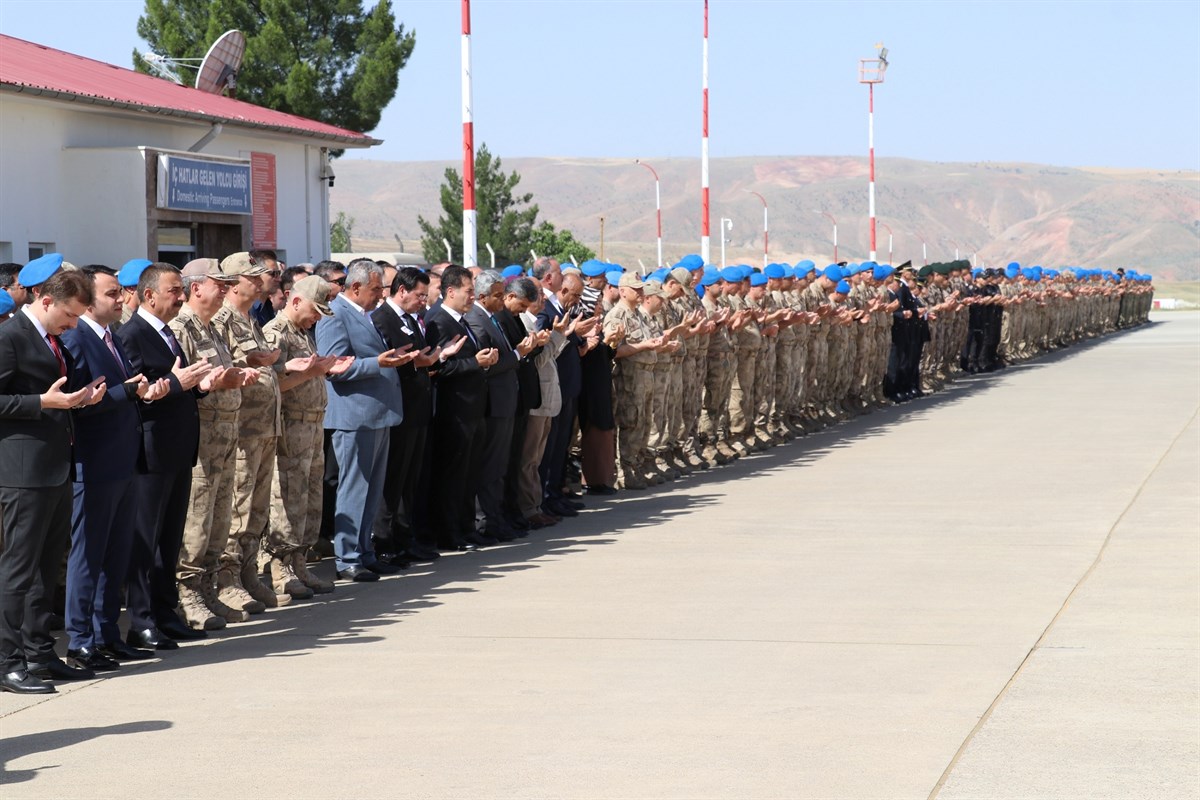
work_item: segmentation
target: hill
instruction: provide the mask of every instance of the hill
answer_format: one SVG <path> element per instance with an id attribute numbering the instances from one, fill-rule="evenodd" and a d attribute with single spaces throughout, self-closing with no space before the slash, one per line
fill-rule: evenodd
<path id="1" fill-rule="evenodd" d="M 946 163 L 884 158 L 877 161 L 878 260 L 888 259 L 888 224 L 894 235 L 891 261 L 922 260 L 922 237 L 931 261 L 953 258 L 956 245 L 964 258 L 976 252 L 983 263 L 1131 267 L 1177 281 L 1200 279 L 1200 172 L 1069 168 L 1017 163 Z M 839 256 L 842 260 L 863 260 L 868 254 L 867 163 L 864 157 L 748 157 L 711 160 L 712 261 L 720 261 L 719 219 L 734 220 L 726 250 L 729 262 L 762 263 L 762 205 L 749 191 L 762 192 L 770 205 L 770 260 L 793 262 L 807 257 L 826 264 L 832 257 L 832 224 L 815 210 L 825 210 L 838 220 Z M 604 217 L 604 249 L 607 260 L 651 265 L 655 258 L 654 184 L 649 173 L 629 159 L 504 158 L 503 169 L 521 173 L 520 189 L 533 193 L 541 215 L 600 251 L 600 218 Z M 335 165 L 338 180 L 330 193 L 332 211 L 355 217 L 355 249 L 394 249 L 398 238 L 409 251 L 419 251 L 418 214 L 435 219 L 439 212 L 438 189 L 448 162 L 397 162 L 340 159 Z M 655 159 L 652 163 L 661 176 L 665 257 L 670 261 L 699 248 L 699 159 Z"/>

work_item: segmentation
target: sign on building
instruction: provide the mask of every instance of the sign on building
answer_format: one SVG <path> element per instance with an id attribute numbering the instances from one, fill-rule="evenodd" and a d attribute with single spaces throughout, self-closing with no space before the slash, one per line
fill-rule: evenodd
<path id="1" fill-rule="evenodd" d="M 210 161 L 160 153 L 158 160 L 157 207 L 168 209 L 233 214 L 251 214 L 251 167 L 248 162 Z"/>

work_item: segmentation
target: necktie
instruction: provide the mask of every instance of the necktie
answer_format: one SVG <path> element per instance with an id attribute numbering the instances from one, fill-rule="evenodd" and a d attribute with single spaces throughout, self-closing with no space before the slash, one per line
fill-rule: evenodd
<path id="1" fill-rule="evenodd" d="M 463 318 L 460 322 L 468 337 L 475 347 L 478 348 L 479 347 L 479 343 L 471 330 L 469 326 Z"/>
<path id="2" fill-rule="evenodd" d="M 57 360 L 59 365 L 60 377 L 66 377 L 67 373 L 66 364 L 56 337 L 47 333 L 47 341 Z"/>
<path id="3" fill-rule="evenodd" d="M 170 349 L 175 356 L 182 356 L 181 351 L 177 340 L 170 328 L 165 326 L 161 329 L 161 333 L 166 340 Z"/>
<path id="4" fill-rule="evenodd" d="M 110 331 L 106 329 L 104 335 L 104 341 L 108 349 L 116 362 L 122 378 L 128 378 L 128 374 L 125 368 L 122 360 L 115 347 L 112 336 Z"/>

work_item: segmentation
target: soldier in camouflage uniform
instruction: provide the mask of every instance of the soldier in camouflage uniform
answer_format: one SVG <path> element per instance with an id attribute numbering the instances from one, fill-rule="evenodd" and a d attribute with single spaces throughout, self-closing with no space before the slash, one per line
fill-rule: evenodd
<path id="1" fill-rule="evenodd" d="M 222 263 L 222 272 L 238 276 L 238 283 L 229 289 L 223 307 L 213 316 L 213 327 L 223 339 L 237 367 L 256 371 L 257 381 L 243 389 L 239 418 L 233 517 L 229 540 L 221 560 L 218 584 L 222 601 L 233 607 L 244 606 L 247 596 L 268 608 L 292 602 L 292 594 L 271 591 L 261 583 L 258 556 L 269 519 L 271 483 L 274 467 L 276 440 L 280 432 L 278 383 L 273 366 L 279 357 L 279 352 L 268 345 L 259 325 L 250 315 L 250 308 L 261 295 L 266 267 L 253 262 L 247 252 L 229 255 Z M 312 591 L 297 581 L 293 587 L 299 597 L 312 597 Z"/>
<path id="2" fill-rule="evenodd" d="M 674 353 L 682 346 L 680 341 L 672 340 L 669 347 L 660 347 L 653 372 L 651 427 L 643 469 L 653 484 L 680 477 L 681 473 L 666 461 L 665 451 L 669 444 L 669 414 L 668 405 L 671 395 L 671 377 Z M 677 328 L 667 329 L 663 313 L 665 298 L 660 281 L 648 280 L 644 282 L 642 303 L 640 310 L 649 329 L 651 338 L 666 341 L 679 333 Z"/>
<path id="3" fill-rule="evenodd" d="M 197 400 L 200 425 L 198 460 L 193 469 L 188 512 L 177 570 L 181 610 L 187 625 L 200 631 L 224 627 L 225 623 L 246 621 L 250 614 L 265 610 L 261 604 L 231 609 L 217 598 L 216 578 L 229 533 L 231 522 L 238 419 L 242 386 L 257 378 L 236 368 L 223 341 L 210 324 L 232 279 L 222 274 L 215 259 L 196 259 L 181 272 L 187 301 L 169 326 L 190 364 L 206 361 L 215 367 L 199 388 L 209 393 Z"/>
<path id="4" fill-rule="evenodd" d="M 320 486 L 324 470 L 323 421 L 327 395 L 323 379 L 325 374 L 343 372 L 354 359 L 349 356 L 340 359 L 319 356 L 312 332 L 318 318 L 331 315 L 328 303 L 335 294 L 334 287 L 319 276 L 310 276 L 295 283 L 287 296 L 284 309 L 262 329 L 269 348 L 279 350 L 282 432 L 276 448 L 276 466 L 272 481 L 272 503 L 269 529 L 264 546 L 272 561 L 272 576 L 281 575 L 285 590 L 289 572 L 313 593 L 333 592 L 333 583 L 319 579 L 307 569 L 306 557 L 308 550 L 316 541 L 320 529 L 322 497 L 314 488 Z"/>
<path id="5" fill-rule="evenodd" d="M 745 297 L 749 276 L 740 267 L 728 267 L 721 273 L 727 284 L 725 299 L 732 312 L 742 317 L 742 324 L 733 329 L 734 359 L 734 376 L 729 403 L 730 433 L 730 446 L 743 455 L 760 448 L 760 444 L 755 440 L 754 432 L 757 355 L 761 345 L 762 335 L 753 311 Z"/>
<path id="6" fill-rule="evenodd" d="M 653 337 L 646 317 L 640 311 L 643 283 L 635 274 L 626 273 L 619 280 L 620 299 L 605 316 L 603 326 L 605 339 L 622 334 L 624 339 L 616 350 L 614 366 L 614 415 L 617 425 L 618 479 L 624 489 L 643 489 L 648 486 L 642 465 L 646 458 L 653 406 L 653 370 L 658 358 L 657 348 L 662 342 Z"/>
<path id="7" fill-rule="evenodd" d="M 723 463 L 738 456 L 727 444 L 729 399 L 731 394 L 733 345 L 729 327 L 730 312 L 724 299 L 725 281 L 715 273 L 706 273 L 701 282 L 704 291 L 702 306 L 713 329 L 708 338 L 707 360 L 704 366 L 703 403 L 700 430 L 704 448 L 701 455 L 708 460 Z"/>

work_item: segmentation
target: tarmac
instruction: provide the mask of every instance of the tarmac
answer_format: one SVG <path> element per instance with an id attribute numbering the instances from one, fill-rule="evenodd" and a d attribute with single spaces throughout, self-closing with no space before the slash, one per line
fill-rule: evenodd
<path id="1" fill-rule="evenodd" d="M 34 699 L 0 695 L 0 798 L 253 798 L 1197 798 L 1200 787 L 1200 313 L 1165 313 L 1145 327 L 1082 343 L 991 375 L 964 378 L 931 397 L 855 419 L 823 432 L 656 489 L 589 500 L 582 515 L 516 543 L 458 555 L 371 585 L 339 584 L 334 595 L 269 612 L 156 660 Z"/>

